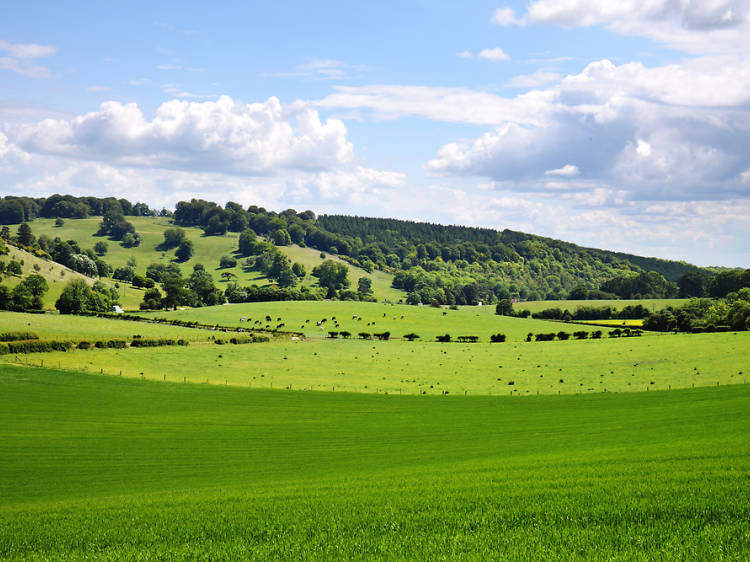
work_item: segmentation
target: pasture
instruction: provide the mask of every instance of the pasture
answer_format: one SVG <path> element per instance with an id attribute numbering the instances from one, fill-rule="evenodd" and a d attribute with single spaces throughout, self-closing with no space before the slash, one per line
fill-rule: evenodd
<path id="1" fill-rule="evenodd" d="M 162 381 L 230 385 L 256 388 L 373 393 L 443 395 L 485 395 L 588 394 L 610 392 L 640 392 L 744 383 L 748 377 L 750 332 L 733 333 L 660 335 L 636 338 L 610 338 L 577 341 L 478 343 L 474 344 L 313 338 L 302 341 L 283 339 L 248 345 L 197 345 L 186 347 L 172 347 L 54 352 L 24 356 L 3 356 L 1 361 L 53 366 L 81 372 L 112 374 Z M 110 320 L 136 332 L 149 324 Z M 217 337 L 228 337 L 220 332 L 211 332 Z"/>
<path id="2" fill-rule="evenodd" d="M 503 333 L 512 341 L 523 341 L 529 333 L 585 330 L 592 331 L 596 329 L 549 321 L 501 316 L 495 315 L 495 307 L 463 307 L 457 310 L 433 307 L 351 301 L 287 301 L 278 302 L 246 303 L 172 311 L 159 311 L 143 314 L 149 316 L 239 327 L 267 327 L 271 329 L 283 323 L 282 330 L 303 332 L 307 337 L 322 337 L 330 331 L 348 331 L 356 337 L 359 332 L 374 333 L 390 332 L 391 337 L 399 338 L 408 333 L 416 333 L 424 341 L 434 341 L 437 335 L 449 334 L 454 338 L 464 335 L 476 335 L 483 341 L 489 341 L 490 334 Z"/>
<path id="3" fill-rule="evenodd" d="M 533 313 L 552 308 L 566 309 L 572 313 L 580 307 L 609 307 L 614 310 L 620 310 L 627 306 L 633 306 L 640 305 L 652 312 L 660 310 L 670 306 L 676 307 L 681 306 L 689 302 L 689 299 L 636 299 L 628 300 L 618 299 L 616 300 L 565 300 L 543 301 L 525 301 L 512 304 L 515 311 L 528 309 Z"/>
<path id="4" fill-rule="evenodd" d="M 667 559 L 740 560 L 750 557 L 750 440 L 750 386 L 735 386 L 666 392 L 515 398 L 485 397 L 447 398 L 292 392 L 171 384 L 0 365 L 0 559 L 248 559 L 252 558 L 521 559 L 609 560 Z"/>
<path id="5" fill-rule="evenodd" d="M 81 341 L 82 340 L 93 341 L 109 339 L 131 339 L 135 334 L 144 338 L 163 338 L 182 339 L 192 341 L 205 341 L 216 335 L 215 331 L 197 329 L 143 322 L 136 322 L 110 318 L 49 314 L 20 313 L 0 311 L 0 332 L 35 332 L 41 339 L 54 340 Z"/>

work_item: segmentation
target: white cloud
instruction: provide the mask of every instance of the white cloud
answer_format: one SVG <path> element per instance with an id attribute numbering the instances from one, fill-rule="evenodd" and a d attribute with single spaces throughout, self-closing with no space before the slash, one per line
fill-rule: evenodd
<path id="1" fill-rule="evenodd" d="M 563 167 L 546 171 L 545 174 L 547 176 L 555 176 L 570 177 L 574 177 L 580 174 L 580 171 L 578 167 L 574 165 L 567 164 L 563 166 Z"/>
<path id="2" fill-rule="evenodd" d="M 510 60 L 510 56 L 498 47 L 499 48 L 485 49 L 481 50 L 478 55 L 478 58 L 491 61 L 501 61 Z"/>
<path id="3" fill-rule="evenodd" d="M 502 8 L 498 9 L 493 13 L 491 21 L 495 24 L 500 26 L 519 25 L 524 25 L 524 20 L 516 18 L 514 10 L 510 8 Z"/>
<path id="4" fill-rule="evenodd" d="M 551 92 L 532 92 L 508 99 L 492 93 L 471 90 L 463 88 L 446 88 L 418 86 L 384 85 L 373 85 L 360 87 L 334 86 L 334 93 L 317 102 L 317 106 L 328 108 L 371 109 L 379 119 L 393 119 L 406 116 L 420 116 L 439 121 L 485 125 L 493 125 L 515 120 L 534 125 L 540 125 L 547 120 L 555 94 Z"/>
<path id="5" fill-rule="evenodd" d="M 183 66 L 181 65 L 169 64 L 161 64 L 163 65 L 159 65 L 155 68 L 158 70 L 169 71 L 178 71 L 183 70 Z"/>
<path id="6" fill-rule="evenodd" d="M 346 137 L 347 131 L 342 122 L 332 119 L 322 123 L 316 110 L 301 104 L 284 107 L 275 97 L 261 103 L 245 104 L 222 95 L 216 102 L 189 102 L 174 100 L 160 106 L 152 120 L 146 120 L 137 105 L 110 101 L 102 104 L 99 110 L 70 119 L 49 119 L 36 123 L 8 125 L 6 132 L 13 142 L 27 152 L 131 166 L 189 170 L 217 171 L 251 175 L 270 175 L 286 170 L 324 170 L 341 167 L 352 161 L 353 147 Z"/>
<path id="7" fill-rule="evenodd" d="M 0 51 L 8 52 L 6 56 L 0 56 L 0 69 L 9 70 L 26 76 L 38 78 L 49 76 L 49 69 L 36 63 L 34 59 L 50 56 L 57 52 L 56 47 L 47 45 L 27 44 L 14 44 L 0 39 Z"/>
<path id="8" fill-rule="evenodd" d="M 530 4 L 525 18 L 528 22 L 553 24 L 571 27 L 599 25 L 605 25 L 618 33 L 650 37 L 669 46 L 688 51 L 702 53 L 710 52 L 717 53 L 724 52 L 747 53 L 750 5 L 747 0 L 710 0 L 706 1 L 688 0 L 677 1 L 671 0 L 619 0 L 615 2 L 610 0 L 537 0 Z"/>
<path id="9" fill-rule="evenodd" d="M 532 74 L 515 76 L 504 85 L 510 88 L 530 88 L 545 85 L 560 80 L 561 76 L 559 73 L 540 70 Z"/>
<path id="10" fill-rule="evenodd" d="M 467 50 L 465 50 L 458 53 L 457 54 L 458 58 L 470 59 L 474 56 L 472 52 Z"/>

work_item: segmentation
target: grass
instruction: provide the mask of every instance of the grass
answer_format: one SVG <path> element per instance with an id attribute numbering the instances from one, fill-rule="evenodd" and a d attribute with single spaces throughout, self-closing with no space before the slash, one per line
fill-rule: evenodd
<path id="1" fill-rule="evenodd" d="M 0 311 L 0 332 L 29 331 L 36 333 L 41 339 L 79 341 L 84 340 L 93 341 L 111 339 L 129 339 L 136 334 L 146 338 L 158 338 L 183 339 L 193 341 L 205 341 L 216 335 L 215 331 L 179 327 L 167 325 L 102 318 L 53 314 L 35 314 Z"/>
<path id="2" fill-rule="evenodd" d="M 514 303 L 514 310 L 518 310 L 529 309 L 532 313 L 551 308 L 559 308 L 563 310 L 568 309 L 572 314 L 578 307 L 610 307 L 614 310 L 620 310 L 627 306 L 634 306 L 640 304 L 652 312 L 663 309 L 669 306 L 677 307 L 689 302 L 689 299 L 634 299 L 632 300 L 568 300 L 546 301 L 530 301 Z"/>
<path id="3" fill-rule="evenodd" d="M 284 330 L 303 331 L 308 337 L 321 336 L 329 330 L 340 331 L 346 330 L 355 335 L 361 332 L 371 333 L 390 331 L 393 337 L 399 337 L 412 332 L 418 334 L 422 340 L 434 340 L 436 336 L 448 333 L 454 338 L 461 335 L 476 335 L 488 342 L 490 334 L 505 333 L 509 340 L 521 341 L 530 333 L 588 330 L 584 327 L 557 322 L 499 316 L 494 313 L 494 307 L 464 307 L 458 310 L 393 304 L 343 301 L 318 302 L 314 301 L 294 302 L 275 302 L 247 303 L 171 311 L 149 313 L 153 316 L 172 319 L 193 320 L 203 323 L 237 326 L 257 326 L 274 328 L 278 323 L 285 323 Z M 317 323 L 326 318 L 322 331 Z M 249 322 L 240 322 L 243 317 L 249 318 Z M 272 317 L 270 322 L 266 320 L 266 316 Z"/>
<path id="4" fill-rule="evenodd" d="M 140 246 L 133 248 L 123 248 L 119 242 L 95 236 L 101 221 L 100 216 L 86 219 L 66 219 L 63 227 L 56 227 L 54 219 L 37 219 L 29 223 L 35 236 L 44 234 L 52 238 L 59 237 L 65 240 L 76 240 L 82 248 L 93 248 L 96 242 L 104 240 L 108 243 L 108 253 L 102 258 L 115 268 L 125 266 L 130 258 L 135 258 L 137 272 L 144 276 L 147 266 L 153 263 L 169 263 L 175 261 L 175 249 L 163 250 L 158 248 L 163 241 L 163 231 L 174 226 L 169 219 L 161 217 L 127 217 L 142 237 Z M 186 234 L 186 238 L 193 242 L 195 253 L 187 262 L 178 262 L 184 277 L 189 276 L 195 264 L 202 263 L 222 290 L 227 282 L 220 275 L 226 272 L 232 273 L 240 284 L 266 285 L 269 281 L 258 272 L 244 268 L 242 258 L 238 258 L 238 265 L 232 268 L 219 269 L 220 258 L 224 255 L 234 255 L 237 250 L 239 234 L 230 232 L 223 236 L 204 236 L 202 229 L 193 227 L 182 227 Z M 364 276 L 371 278 L 375 297 L 381 300 L 387 299 L 395 302 L 406 297 L 404 292 L 391 288 L 392 275 L 378 271 L 369 274 L 363 270 L 347 264 L 350 282 L 355 290 L 358 278 Z M 302 283 L 311 287 L 317 283 L 317 279 L 311 276 L 312 267 L 322 262 L 319 251 L 294 245 L 278 248 L 293 261 L 298 261 L 307 267 L 308 274 Z M 128 309 L 137 308 L 141 299 Z M 331 259 L 340 260 L 334 256 L 326 255 Z"/>
<path id="5" fill-rule="evenodd" d="M 3 279 L 1 283 L 13 289 L 25 277 L 31 274 L 40 274 L 47 280 L 49 288 L 43 299 L 44 309 L 53 310 L 55 303 L 60 296 L 65 285 L 74 278 L 84 279 L 90 286 L 97 280 L 85 276 L 55 262 L 45 260 L 18 248 L 8 245 L 9 254 L 2 259 L 7 263 L 12 259 L 23 261 L 22 276 L 11 276 Z M 102 278 L 101 281 L 112 288 L 117 283 L 122 307 L 129 309 L 138 309 L 139 304 L 143 299 L 144 290 L 135 288 L 125 283 L 118 283 L 113 279 Z"/>
<path id="6" fill-rule="evenodd" d="M 734 333 L 659 335 L 637 338 L 609 338 L 577 341 L 482 343 L 471 344 L 424 342 L 351 340 L 314 338 L 304 341 L 280 340 L 261 344 L 96 350 L 36 354 L 25 357 L 3 356 L 3 362 L 25 362 L 55 366 L 76 371 L 98 372 L 158 380 L 300 390 L 345 391 L 362 393 L 480 395 L 590 394 L 608 392 L 639 392 L 743 383 L 747 380 L 750 332 Z M 87 319 L 74 328 L 82 333 L 141 333 L 164 330 L 165 337 L 190 337 L 206 339 L 195 330 L 113 320 Z M 50 325 L 45 330 L 33 315 L 28 326 L 22 320 L 13 325 L 13 329 L 38 329 L 47 334 L 59 333 L 64 338 L 64 317 L 39 316 Z"/>
<path id="7" fill-rule="evenodd" d="M 750 462 L 750 387 L 739 386 L 652 393 L 512 399 L 494 397 L 442 398 L 269 391 L 168 384 L 0 365 L 0 557 L 7 559 L 246 559 L 250 558 L 521 559 L 626 560 L 651 559 L 747 559 L 750 554 Z"/>

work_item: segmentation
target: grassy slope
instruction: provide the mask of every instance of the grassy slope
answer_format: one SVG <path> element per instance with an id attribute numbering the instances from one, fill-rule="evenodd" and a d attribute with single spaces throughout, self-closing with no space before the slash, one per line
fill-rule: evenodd
<path id="1" fill-rule="evenodd" d="M 67 374 L 26 368 L 0 367 L 0 558 L 92 558 L 339 558 L 706 559 L 746 559 L 750 554 L 747 520 L 750 516 L 750 441 L 750 386 L 661 393 L 513 399 L 404 397 L 227 389 Z"/>
<path id="2" fill-rule="evenodd" d="M 103 318 L 49 314 L 34 314 L 0 311 L 0 332 L 19 331 L 32 331 L 42 339 L 77 341 L 84 340 L 94 341 L 109 339 L 130 339 L 134 335 L 139 335 L 145 338 L 161 338 L 182 339 L 194 341 L 205 341 L 216 335 L 215 331 L 203 330 L 164 325 Z"/>
<path id="3" fill-rule="evenodd" d="M 514 395 L 637 392 L 742 383 L 747 381 L 747 349 L 750 343 L 746 332 L 736 336 L 719 334 L 656 337 L 652 338 L 509 344 L 455 344 L 349 341 L 290 342 L 231 346 L 198 346 L 186 348 L 99 350 L 72 353 L 54 352 L 30 356 L 22 360 L 77 370 L 111 373 L 122 371 L 125 376 L 144 376 L 149 379 L 258 387 L 351 392 L 405 394 Z M 16 360 L 6 356 L 5 361 Z"/>
<path id="4" fill-rule="evenodd" d="M 569 300 L 547 301 L 530 301 L 515 303 L 514 310 L 520 310 L 527 309 L 534 313 L 550 308 L 559 308 L 563 310 L 567 309 L 572 313 L 578 308 L 583 306 L 590 307 L 603 307 L 608 306 L 615 310 L 620 310 L 627 306 L 634 306 L 640 304 L 652 312 L 671 306 L 679 306 L 689 302 L 689 299 L 634 299 L 632 300 Z"/>
<path id="5" fill-rule="evenodd" d="M 150 263 L 169 263 L 174 260 L 174 249 L 163 251 L 156 248 L 163 242 L 163 231 L 174 226 L 166 218 L 152 217 L 128 217 L 142 237 L 141 246 L 134 248 L 123 248 L 118 242 L 95 236 L 101 217 L 87 219 L 67 219 L 63 227 L 54 227 L 54 219 L 38 219 L 30 223 L 35 237 L 44 234 L 53 238 L 58 236 L 65 240 L 70 239 L 76 240 L 82 248 L 92 248 L 97 241 L 103 240 L 108 242 L 108 252 L 103 258 L 115 268 L 126 265 L 129 258 L 136 258 L 136 269 L 142 276 Z M 204 236 L 202 229 L 183 227 L 187 236 L 194 244 L 195 254 L 190 260 L 179 264 L 184 276 L 190 275 L 196 263 L 202 263 L 221 288 L 226 282 L 220 275 L 225 272 L 233 273 L 241 284 L 267 284 L 268 280 L 256 271 L 247 271 L 243 268 L 241 258 L 235 268 L 219 269 L 220 258 L 224 255 L 234 255 L 238 245 L 238 233 L 228 233 L 224 236 Z M 349 278 L 355 290 L 358 277 L 366 276 L 372 278 L 375 297 L 381 300 L 386 299 L 397 301 L 405 297 L 404 293 L 390 287 L 393 276 L 382 272 L 368 273 L 361 269 L 346 264 L 350 268 Z M 309 274 L 314 266 L 320 263 L 319 251 L 295 246 L 278 248 L 294 261 L 299 261 L 307 266 L 308 275 L 303 282 L 311 287 L 318 281 Z"/>
<path id="6" fill-rule="evenodd" d="M 52 310 L 64 287 L 72 278 L 83 278 L 89 285 L 93 285 L 96 280 L 85 276 L 57 263 L 39 258 L 25 251 L 8 245 L 9 254 L 1 259 L 7 263 L 11 259 L 25 262 L 22 267 L 23 276 L 11 276 L 2 280 L 2 284 L 12 288 L 20 282 L 23 277 L 32 274 L 42 275 L 47 280 L 49 289 L 44 298 L 44 309 Z M 124 308 L 137 309 L 139 304 L 143 299 L 143 290 L 135 288 L 125 283 L 119 283 L 120 302 Z M 104 283 L 112 287 L 116 282 L 111 279 L 101 279 Z M 39 269 L 35 269 L 35 264 Z"/>
<path id="7" fill-rule="evenodd" d="M 172 319 L 195 320 L 205 323 L 238 326 L 258 325 L 274 327 L 283 321 L 285 330 L 302 331 L 308 336 L 320 336 L 329 330 L 339 331 L 346 330 L 356 335 L 360 332 L 372 333 L 390 331 L 394 338 L 413 332 L 425 340 L 434 340 L 436 336 L 448 333 L 454 338 L 461 335 L 476 335 L 488 342 L 490 334 L 505 333 L 509 340 L 519 341 L 525 339 L 527 333 L 571 331 L 588 328 L 549 321 L 506 317 L 494 315 L 494 307 L 464 307 L 458 311 L 446 308 L 421 307 L 394 304 L 338 301 L 322 302 L 307 301 L 303 302 L 269 302 L 234 304 L 203 308 L 149 313 L 153 316 Z M 322 332 L 316 322 L 327 319 Z M 240 322 L 242 317 L 248 318 L 250 322 Z M 265 320 L 265 316 L 271 316 L 271 323 Z"/>
<path id="8" fill-rule="evenodd" d="M 284 340 L 254 345 L 197 346 L 172 348 L 76 351 L 29 355 L 24 361 L 93 372 L 122 373 L 126 376 L 144 376 L 151 379 L 262 387 L 341 391 L 443 394 L 557 394 L 641 391 L 745 382 L 747 375 L 747 350 L 750 346 L 750 333 L 682 334 L 652 334 L 639 338 L 605 338 L 601 340 L 538 342 L 527 343 L 519 341 L 529 325 L 535 331 L 546 331 L 561 324 L 492 316 L 477 316 L 465 311 L 450 311 L 457 326 L 478 328 L 484 318 L 515 337 L 503 344 L 478 343 L 469 344 L 425 342 L 348 340 L 310 337 L 303 341 Z M 90 338 L 94 332 L 113 337 L 127 337 L 135 333 L 206 339 L 200 331 L 117 320 L 80 318 L 71 327 L 69 318 L 53 315 L 36 316 L 7 313 L 0 315 L 0 326 L 13 330 L 32 329 L 44 336 L 61 337 L 74 333 Z M 271 309 L 258 305 L 231 305 L 185 312 L 212 313 L 201 321 L 227 323 L 229 316 L 239 320 L 237 311 L 281 313 L 277 305 L 286 305 L 285 312 L 314 304 L 313 313 L 325 305 L 328 311 L 341 311 L 347 303 L 261 303 L 273 305 Z M 431 321 L 445 320 L 438 310 L 410 308 L 403 321 L 426 329 Z M 395 310 L 399 307 L 368 304 L 369 310 Z M 4 356 L 5 363 L 20 360 L 14 356 Z M 523 329 L 512 328 L 516 322 L 523 322 Z M 253 323 L 236 323 L 246 327 Z"/>

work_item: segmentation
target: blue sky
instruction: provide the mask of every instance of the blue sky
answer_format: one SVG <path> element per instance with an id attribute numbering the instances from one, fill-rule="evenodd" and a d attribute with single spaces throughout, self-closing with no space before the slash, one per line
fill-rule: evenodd
<path id="1" fill-rule="evenodd" d="M 322 212 L 381 216 L 521 230 L 590 246 L 694 262 L 703 265 L 749 266 L 750 152 L 746 149 L 750 135 L 750 1 L 533 0 L 529 2 L 475 2 L 468 5 L 429 2 L 221 3 L 160 2 L 98 3 L 23 2 L 4 6 L 0 20 L 0 193 L 45 196 L 56 192 L 122 196 L 160 206 L 192 197 Z"/>

